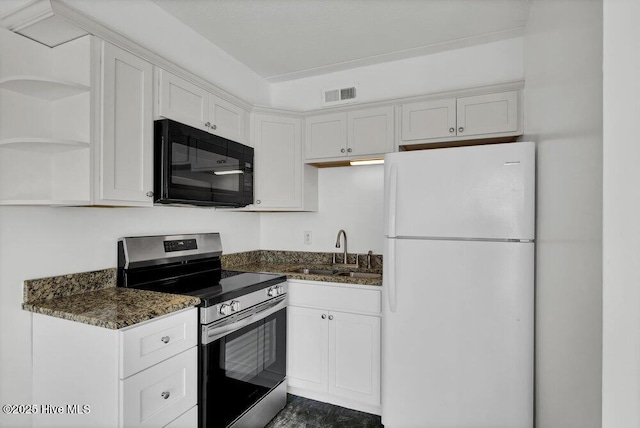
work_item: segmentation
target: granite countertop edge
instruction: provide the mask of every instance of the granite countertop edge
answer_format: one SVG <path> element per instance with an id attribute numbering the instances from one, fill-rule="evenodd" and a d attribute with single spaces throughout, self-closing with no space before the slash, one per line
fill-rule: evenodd
<path id="1" fill-rule="evenodd" d="M 32 302 L 22 304 L 22 309 L 31 312 L 104 328 L 116 330 L 131 326 L 198 305 L 201 302 L 199 298 L 190 296 L 117 288 L 118 292 L 126 301 L 113 300 L 113 295 L 104 295 L 104 290 L 99 290 L 51 299 Z M 74 302 L 80 298 L 90 302 L 90 309 L 85 312 L 74 312 L 71 308 L 75 308 Z M 156 300 L 145 306 L 146 300 L 144 294 L 140 299 L 139 292 L 152 293 Z M 108 315 L 92 314 L 90 312 L 99 312 L 104 309 Z M 167 304 L 157 302 L 163 302 L 166 297 Z"/>

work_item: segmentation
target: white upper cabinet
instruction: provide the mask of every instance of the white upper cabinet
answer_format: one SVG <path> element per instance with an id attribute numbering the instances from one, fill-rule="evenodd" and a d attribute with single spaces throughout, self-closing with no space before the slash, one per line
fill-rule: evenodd
<path id="1" fill-rule="evenodd" d="M 253 143 L 255 151 L 255 170 L 254 174 L 255 192 L 253 210 L 311 211 L 317 210 L 317 169 L 303 164 L 302 151 L 301 119 L 276 115 L 253 113 L 252 118 L 252 127 Z"/>
<path id="2" fill-rule="evenodd" d="M 158 99 L 159 115 L 193 127 L 208 131 L 210 129 L 204 125 L 209 121 L 209 93 L 203 89 L 176 76 L 170 73 L 160 69 L 159 72 L 159 84 Z"/>
<path id="3" fill-rule="evenodd" d="M 158 75 L 158 92 L 157 97 L 158 115 L 167 118 L 186 124 L 240 143 L 245 143 L 245 125 L 247 112 L 240 107 L 229 102 L 209 92 L 204 89 L 166 71 L 159 68 Z"/>
<path id="4" fill-rule="evenodd" d="M 99 136 L 95 149 L 95 164 L 94 179 L 95 183 L 94 204 L 140 206 L 151 206 L 153 202 L 153 146 L 152 89 L 153 69 L 150 63 L 106 42 L 95 42 L 101 45 L 101 64 L 100 125 L 98 129 Z"/>
<path id="5" fill-rule="evenodd" d="M 402 104 L 401 123 L 401 143 L 412 144 L 470 139 L 489 138 L 514 136 L 522 134 L 521 116 L 519 98 L 519 91 L 500 92 L 464 97 L 432 100 L 406 104 Z"/>
<path id="6" fill-rule="evenodd" d="M 402 140 L 408 140 L 442 138 L 456 135 L 456 99 L 445 99 L 407 104 L 402 106 Z"/>
<path id="7" fill-rule="evenodd" d="M 519 127 L 518 100 L 518 95 L 517 91 L 513 91 L 504 93 L 490 94 L 460 98 L 457 99 L 457 132 L 459 136 L 463 136 L 502 133 L 508 133 L 517 131 Z"/>
<path id="8" fill-rule="evenodd" d="M 317 159 L 346 156 L 347 142 L 347 119 L 345 113 L 335 113 L 309 117 L 305 119 L 306 155 L 306 159 Z"/>
<path id="9" fill-rule="evenodd" d="M 339 161 L 360 157 L 379 156 L 385 153 L 393 151 L 394 117 L 392 106 L 382 107 L 307 117 L 306 122 L 306 157 L 307 161 L 325 160 L 327 159 Z"/>
<path id="10" fill-rule="evenodd" d="M 349 156 L 369 156 L 393 152 L 394 120 L 393 107 L 388 106 L 347 112 L 347 151 Z"/>
<path id="11" fill-rule="evenodd" d="M 236 142 L 245 143 L 245 116 L 247 113 L 241 108 L 214 95 L 210 95 L 209 102 L 210 132 Z"/>

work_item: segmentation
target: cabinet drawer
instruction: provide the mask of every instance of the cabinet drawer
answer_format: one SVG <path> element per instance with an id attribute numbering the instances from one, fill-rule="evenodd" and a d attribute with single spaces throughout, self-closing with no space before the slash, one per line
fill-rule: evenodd
<path id="1" fill-rule="evenodd" d="M 128 330 L 122 331 L 122 341 L 121 378 L 123 379 L 196 345 L 197 341 L 197 330 L 198 324 L 196 307 Z"/>
<path id="2" fill-rule="evenodd" d="M 165 428 L 198 428 L 198 407 L 194 405 L 194 407 L 164 427 Z"/>
<path id="3" fill-rule="evenodd" d="M 122 395 L 121 412 L 123 419 L 123 427 L 158 427 L 166 425 L 197 404 L 197 347 L 193 348 L 145 370 L 127 379 L 121 381 Z"/>
<path id="4" fill-rule="evenodd" d="M 289 281 L 289 289 L 288 296 L 290 305 L 294 306 L 311 307 L 324 309 L 360 313 L 380 314 L 381 310 L 381 291 L 354 287 L 343 287 L 327 285 L 319 285 Z"/>

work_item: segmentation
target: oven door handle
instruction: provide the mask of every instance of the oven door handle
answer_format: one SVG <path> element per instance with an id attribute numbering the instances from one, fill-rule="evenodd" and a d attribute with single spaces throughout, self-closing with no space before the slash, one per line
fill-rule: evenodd
<path id="1" fill-rule="evenodd" d="M 246 316 L 240 319 L 227 319 L 223 320 L 219 323 L 202 327 L 202 344 L 205 345 L 255 322 L 259 321 L 280 310 L 286 308 L 287 305 L 286 296 L 283 296 L 256 307 Z"/>

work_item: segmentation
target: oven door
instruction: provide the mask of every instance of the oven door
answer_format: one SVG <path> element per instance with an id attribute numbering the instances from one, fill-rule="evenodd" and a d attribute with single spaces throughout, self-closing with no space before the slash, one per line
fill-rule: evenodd
<path id="1" fill-rule="evenodd" d="M 240 207 L 252 203 L 253 169 L 253 158 L 251 153 L 247 153 L 244 146 L 217 136 L 194 130 L 190 132 L 185 132 L 184 126 L 171 129 L 162 138 L 162 157 L 161 162 L 162 178 L 161 193 L 157 202 L 166 203 L 185 203 L 201 205 Z"/>
<path id="2" fill-rule="evenodd" d="M 229 426 L 266 395 L 285 380 L 286 374 L 286 296 L 282 296 L 229 318 L 202 327 L 202 340 L 200 350 L 200 384 L 199 419 L 200 427 L 212 428 Z"/>

